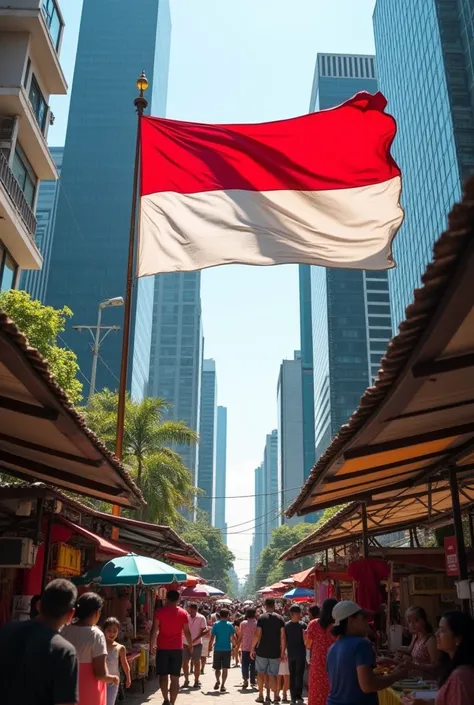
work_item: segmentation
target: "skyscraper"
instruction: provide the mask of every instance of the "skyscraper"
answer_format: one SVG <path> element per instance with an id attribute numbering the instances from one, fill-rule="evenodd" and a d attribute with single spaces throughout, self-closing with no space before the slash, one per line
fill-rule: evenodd
<path id="1" fill-rule="evenodd" d="M 311 270 L 315 427 L 316 460 L 325 451 L 332 437 L 347 420 L 357 406 L 361 396 L 377 375 L 379 362 L 392 335 L 392 327 L 387 272 L 329 269 L 313 266 Z M 377 91 L 377 81 L 375 75 L 375 60 L 373 56 L 318 54 L 310 106 L 310 111 L 331 108 L 363 90 L 373 93 Z"/>
<path id="2" fill-rule="evenodd" d="M 215 511 L 214 498 L 216 494 L 216 457 L 217 427 L 217 386 L 215 361 L 211 359 L 204 359 L 202 370 L 200 417 L 200 434 L 198 469 L 198 481 L 197 486 L 205 493 L 198 497 L 198 508 L 208 514 L 211 522 L 215 526 Z"/>
<path id="3" fill-rule="evenodd" d="M 265 524 L 264 547 L 270 542 L 272 531 L 280 525 L 281 521 L 279 505 L 278 456 L 278 433 L 276 429 L 266 436 L 266 441 L 264 449 L 263 471 L 264 477 L 264 520 Z"/>
<path id="4" fill-rule="evenodd" d="M 52 245 L 55 224 L 60 181 L 44 181 L 40 184 L 36 208 L 36 217 L 37 223 L 35 237 L 36 244 L 43 258 L 43 265 L 41 270 L 25 270 L 21 276 L 20 288 L 28 292 L 34 298 L 44 302 L 48 280 Z M 50 147 L 50 152 L 54 160 L 59 177 L 61 173 L 64 149 L 63 147 Z"/>
<path id="5" fill-rule="evenodd" d="M 394 322 L 397 326 L 405 317 L 405 308 L 413 299 L 413 289 L 420 285 L 420 277 L 431 257 L 433 243 L 446 226 L 446 217 L 452 206 L 460 198 L 461 184 L 474 169 L 474 39 L 473 26 L 474 8 L 471 0 L 413 0 L 409 2 L 393 2 L 389 0 L 377 0 L 374 15 L 374 28 L 377 57 L 377 72 L 380 89 L 388 100 L 388 109 L 397 121 L 398 129 L 392 152 L 403 173 L 402 204 L 407 215 L 394 244 L 394 256 L 398 266 L 389 275 Z"/>
<path id="6" fill-rule="evenodd" d="M 200 271 L 191 273 L 156 275 L 154 283 L 154 297 L 152 315 L 152 333 L 148 392 L 149 396 L 164 398 L 172 405 L 168 417 L 178 420 L 184 420 L 194 431 L 199 431 L 199 422 L 201 398 L 202 340 L 200 287 Z M 196 475 L 198 446 L 190 447 L 182 446 L 178 448 L 186 466 L 191 472 L 196 484 Z"/>
<path id="7" fill-rule="evenodd" d="M 217 406 L 217 431 L 216 454 L 216 480 L 215 484 L 216 488 L 215 495 L 215 526 L 220 529 L 223 540 L 227 543 L 226 504 L 226 478 L 227 456 L 227 408 L 222 406 Z"/>
<path id="8" fill-rule="evenodd" d="M 303 389 L 302 362 L 300 352 L 295 351 L 293 360 L 283 360 L 280 367 L 277 389 L 278 421 L 278 476 L 280 496 L 280 508 L 282 512 L 296 497 L 305 480 L 305 469 L 303 419 Z M 294 524 L 304 521 L 304 518 L 295 516 L 289 519 L 282 516 L 282 523 Z"/>
<path id="9" fill-rule="evenodd" d="M 168 0 L 141 0 L 139 9 L 127 0 L 84 0 L 62 172 L 46 301 L 55 306 L 69 305 L 74 314 L 73 324 L 95 325 L 99 303 L 105 299 L 124 295 L 137 119 L 133 109 L 137 76 L 144 67 L 150 83 L 149 98 L 151 112 L 156 115 L 165 113 L 171 27 Z M 134 293 L 128 385 L 135 397 L 143 396 L 147 388 L 150 352 L 154 279 L 150 277 L 135 282 Z M 122 330 L 108 336 L 101 346 L 96 388 L 117 388 L 120 366 Z M 88 376 L 91 364 L 90 338 L 87 333 L 78 334 L 69 324 L 64 336 L 67 344 L 77 353 L 81 370 Z M 123 308 L 117 307 L 104 310 L 103 325 L 118 325 L 123 329 Z"/>
<path id="10" fill-rule="evenodd" d="M 314 392 L 313 353 L 312 326 L 311 283 L 311 265 L 299 265 L 299 290 L 300 324 L 301 363 L 302 385 L 302 420 L 304 464 L 304 478 L 307 478 L 315 462 Z M 312 519 L 314 515 L 310 515 L 307 520 Z"/>
<path id="11" fill-rule="evenodd" d="M 258 564 L 262 550 L 266 546 L 265 509 L 265 497 L 264 468 L 263 463 L 254 471 L 254 534 L 252 544 L 250 573 L 253 575 Z"/>

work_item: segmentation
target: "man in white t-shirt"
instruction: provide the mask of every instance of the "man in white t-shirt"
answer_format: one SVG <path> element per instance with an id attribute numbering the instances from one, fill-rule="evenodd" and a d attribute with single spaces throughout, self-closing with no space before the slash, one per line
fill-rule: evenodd
<path id="1" fill-rule="evenodd" d="M 183 670 L 185 678 L 183 687 L 189 687 L 189 662 L 192 661 L 192 668 L 194 675 L 194 688 L 200 688 L 199 678 L 201 670 L 202 636 L 207 633 L 208 629 L 206 618 L 201 614 L 199 614 L 197 604 L 191 603 L 188 608 L 189 614 L 188 622 L 192 640 L 192 649 L 185 646 L 183 656 Z"/>

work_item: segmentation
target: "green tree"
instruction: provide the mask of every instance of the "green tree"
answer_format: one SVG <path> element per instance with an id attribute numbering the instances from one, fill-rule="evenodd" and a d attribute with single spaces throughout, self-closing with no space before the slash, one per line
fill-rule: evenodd
<path id="1" fill-rule="evenodd" d="M 310 567 L 314 564 L 314 558 L 310 556 L 294 561 L 280 561 L 280 556 L 287 550 L 307 536 L 315 530 L 315 524 L 300 523 L 295 525 L 284 525 L 276 529 L 272 533 L 270 543 L 262 552 L 255 573 L 255 588 L 256 590 Z"/>
<path id="2" fill-rule="evenodd" d="M 71 401 L 76 404 L 82 400 L 82 384 L 77 378 L 79 367 L 75 353 L 58 345 L 59 335 L 65 330 L 66 322 L 73 315 L 71 310 L 67 307 L 59 309 L 43 305 L 40 301 L 34 300 L 26 292 L 17 290 L 11 290 L 0 293 L 0 307 L 15 323 L 28 339 L 30 345 L 36 348 L 47 360 L 51 371 L 54 375 L 58 384 L 68 395 Z"/>
<path id="3" fill-rule="evenodd" d="M 192 522 L 182 519 L 178 525 L 177 530 L 183 539 L 194 546 L 208 562 L 208 565 L 199 571 L 200 575 L 211 584 L 227 593 L 231 590 L 231 580 L 228 572 L 232 569 L 235 557 L 223 542 L 220 530 L 210 525 L 208 517 L 204 512 L 198 512 L 197 520 Z"/>
<path id="4" fill-rule="evenodd" d="M 140 402 L 135 402 L 127 395 L 125 412 L 123 459 L 131 471 L 147 502 L 147 506 L 142 511 L 141 518 L 158 523 L 175 524 L 179 517 L 178 509 L 185 507 L 192 507 L 196 493 L 191 474 L 184 464 L 181 455 L 169 446 L 192 445 L 198 441 L 198 435 L 182 421 L 165 420 L 164 416 L 171 406 L 165 400 L 154 398 L 146 398 Z M 115 440 L 118 398 L 115 393 L 106 389 L 92 396 L 86 409 L 86 417 L 89 425 L 103 440 L 112 452 L 115 447 Z"/>

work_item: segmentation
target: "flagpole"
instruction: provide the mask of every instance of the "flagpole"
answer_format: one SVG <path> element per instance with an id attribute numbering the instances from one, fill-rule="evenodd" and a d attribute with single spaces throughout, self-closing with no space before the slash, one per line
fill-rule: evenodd
<path id="1" fill-rule="evenodd" d="M 118 400 L 115 453 L 119 460 L 122 460 L 124 431 L 126 392 L 129 351 L 134 271 L 134 261 L 136 234 L 136 223 L 139 179 L 140 151 L 141 118 L 148 104 L 144 94 L 148 87 L 148 81 L 143 70 L 136 84 L 140 94 L 134 101 L 138 118 L 137 124 L 135 158 L 133 184 L 128 254 L 126 286 L 124 308 L 124 322 Z M 120 516 L 120 506 L 114 505 L 111 512 L 115 516 Z"/>

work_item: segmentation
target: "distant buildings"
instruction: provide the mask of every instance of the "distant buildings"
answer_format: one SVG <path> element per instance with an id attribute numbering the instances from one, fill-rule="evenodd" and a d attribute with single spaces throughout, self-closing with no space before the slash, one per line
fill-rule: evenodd
<path id="1" fill-rule="evenodd" d="M 184 420 L 192 430 L 199 431 L 201 396 L 202 350 L 202 337 L 200 283 L 200 271 L 195 273 L 165 274 L 156 276 L 154 280 L 154 297 L 152 311 L 152 332 L 149 373 L 148 395 L 166 399 L 171 405 L 168 417 L 178 420 Z M 197 459 L 199 446 L 189 447 L 181 445 L 178 449 L 186 466 L 192 474 L 194 483 L 197 483 Z"/>
<path id="2" fill-rule="evenodd" d="M 220 529 L 223 540 L 227 545 L 226 503 L 226 480 L 227 458 L 227 408 L 222 406 L 217 406 L 217 431 L 216 454 L 216 467 L 215 498 L 214 502 L 215 506 L 215 526 Z"/>
<path id="3" fill-rule="evenodd" d="M 46 299 L 47 303 L 57 307 L 68 305 L 74 313 L 74 319 L 63 334 L 66 343 L 77 355 L 82 372 L 88 376 L 91 364 L 90 335 L 72 330 L 72 324 L 95 325 L 99 303 L 113 297 L 124 296 L 125 291 L 136 128 L 137 120 L 133 107 L 137 75 L 145 68 L 150 85 L 147 95 L 153 115 L 165 115 L 171 26 L 168 0 L 140 0 L 139 8 L 128 0 L 84 0 L 59 195 Z M 135 282 L 134 292 L 128 386 L 135 398 L 143 397 L 148 387 L 154 289 L 154 277 L 146 277 Z M 101 345 L 96 388 L 117 388 L 120 369 L 122 330 L 108 336 Z M 105 309 L 103 324 L 123 327 L 123 307 Z"/>
<path id="4" fill-rule="evenodd" d="M 461 184 L 474 170 L 474 42 L 472 1 L 447 2 L 443 0 L 412 0 L 408 2 L 377 0 L 374 13 L 374 29 L 377 58 L 377 73 L 380 89 L 388 100 L 388 109 L 397 121 L 398 129 L 392 152 L 403 173 L 402 203 L 406 213 L 405 221 L 395 240 L 393 253 L 398 266 L 389 275 L 394 322 L 396 327 L 405 317 L 405 308 L 413 299 L 413 290 L 420 285 L 420 277 L 431 258 L 433 243 L 446 226 L 448 212 L 461 195 Z"/>
<path id="5" fill-rule="evenodd" d="M 280 495 L 280 507 L 281 513 L 294 500 L 305 480 L 304 432 L 303 421 L 303 383 L 301 355 L 299 351 L 295 351 L 293 360 L 283 360 L 280 369 L 277 388 L 278 418 L 278 475 Z M 282 523 L 292 524 L 304 521 L 302 517 L 295 517 L 288 519 L 282 516 Z"/>
<path id="6" fill-rule="evenodd" d="M 255 471 L 254 494 L 254 508 L 255 512 L 254 535 L 250 552 L 250 571 L 253 575 L 260 558 L 260 554 L 270 541 L 272 531 L 281 524 L 279 500 L 278 463 L 278 432 L 275 428 L 271 433 L 267 434 L 264 449 L 263 463 Z"/>
<path id="7" fill-rule="evenodd" d="M 28 292 L 32 298 L 44 302 L 45 298 L 48 278 L 58 199 L 60 184 L 60 180 L 44 181 L 40 184 L 36 210 L 37 226 L 35 236 L 35 242 L 43 258 L 43 264 L 41 270 L 37 271 L 32 270 L 23 272 L 20 283 L 20 288 Z M 51 147 L 50 151 L 55 163 L 59 178 L 61 173 L 64 149 L 63 147 Z"/>
<path id="8" fill-rule="evenodd" d="M 311 265 L 299 265 L 299 289 L 300 323 L 301 364 L 302 384 L 302 419 L 304 466 L 304 477 L 307 478 L 315 462 L 315 437 L 314 414 L 314 383 L 313 360 L 312 316 L 311 295 Z"/>
<path id="9" fill-rule="evenodd" d="M 276 429 L 266 436 L 266 441 L 264 451 L 263 469 L 264 475 L 264 513 L 266 546 L 270 541 L 272 531 L 280 525 L 281 521 L 278 492 L 279 487 L 278 476 L 278 433 Z"/>
<path id="10" fill-rule="evenodd" d="M 264 495 L 265 489 L 264 467 L 262 463 L 254 472 L 254 535 L 250 551 L 250 574 L 253 575 L 258 564 L 261 553 L 266 544 L 265 513 L 265 499 Z"/>
<path id="11" fill-rule="evenodd" d="M 217 432 L 217 391 L 216 368 L 214 360 L 204 358 L 202 370 L 200 421 L 200 435 L 197 485 L 203 494 L 198 497 L 197 505 L 198 509 L 207 513 L 211 524 L 215 526 L 215 511 L 214 498 L 216 494 L 216 454 Z"/>
<path id="12" fill-rule="evenodd" d="M 392 335 L 392 326 L 387 271 L 378 272 L 311 267 L 311 289 L 314 384 L 315 434 L 316 460 L 323 454 L 332 438 L 355 410 L 363 393 L 376 377 L 380 360 Z M 318 54 L 310 106 L 310 111 L 331 108 L 362 90 L 377 92 L 374 56 Z"/>
<path id="13" fill-rule="evenodd" d="M 2 3 L 0 19 L 0 270 L 0 290 L 19 287 L 21 271 L 41 270 L 43 262 L 41 243 L 35 241 L 37 230 L 36 208 L 40 182 L 57 180 L 58 172 L 47 143 L 47 133 L 53 117 L 49 104 L 51 95 L 67 93 L 67 86 L 59 58 L 64 29 L 63 18 L 57 1 L 25 3 L 21 0 L 10 0 Z"/>

